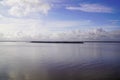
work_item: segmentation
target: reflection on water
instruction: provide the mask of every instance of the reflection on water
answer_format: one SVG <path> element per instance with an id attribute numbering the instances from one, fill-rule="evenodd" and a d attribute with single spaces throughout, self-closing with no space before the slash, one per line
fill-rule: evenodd
<path id="1" fill-rule="evenodd" d="M 23 43 L 0 43 L 0 80 L 120 80 L 120 43 L 94 43 L 76 44 L 43 44 Z"/>

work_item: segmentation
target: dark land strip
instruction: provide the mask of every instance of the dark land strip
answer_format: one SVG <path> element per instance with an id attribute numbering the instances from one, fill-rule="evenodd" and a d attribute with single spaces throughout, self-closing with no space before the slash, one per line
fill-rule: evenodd
<path id="1" fill-rule="evenodd" d="M 63 44 L 61 43 L 65 44 L 63 43 L 70 44 L 77 44 L 90 43 L 120 43 L 120 41 L 0 41 L 1 42 L 20 42 L 33 43 L 60 43 Z"/>

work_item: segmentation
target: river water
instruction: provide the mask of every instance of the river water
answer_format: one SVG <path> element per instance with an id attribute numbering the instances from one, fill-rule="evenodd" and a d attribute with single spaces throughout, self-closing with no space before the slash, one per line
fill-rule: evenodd
<path id="1" fill-rule="evenodd" d="M 120 43 L 93 43 L 75 44 L 54 44 L 36 43 L 32 43 L 18 42 L 20 43 L 14 42 L 1 42 L 0 45 L 0 80 L 120 80 Z"/>

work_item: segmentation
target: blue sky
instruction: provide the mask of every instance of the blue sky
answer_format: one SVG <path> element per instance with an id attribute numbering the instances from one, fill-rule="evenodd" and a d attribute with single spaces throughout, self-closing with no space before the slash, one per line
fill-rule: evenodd
<path id="1" fill-rule="evenodd" d="M 70 31 L 77 30 L 86 31 L 96 29 L 102 29 L 107 31 L 111 31 L 120 30 L 120 15 L 119 17 L 120 12 L 119 7 L 120 9 L 120 1 L 118 0 L 0 0 L 0 31 L 2 35 L 6 35 L 3 37 L 12 37 L 10 36 L 14 34 L 15 38 L 17 36 L 18 38 L 18 33 L 27 36 L 29 35 L 36 36 L 35 34 L 43 34 L 47 35 L 51 33 L 56 33 L 60 31 L 62 32 Z"/>

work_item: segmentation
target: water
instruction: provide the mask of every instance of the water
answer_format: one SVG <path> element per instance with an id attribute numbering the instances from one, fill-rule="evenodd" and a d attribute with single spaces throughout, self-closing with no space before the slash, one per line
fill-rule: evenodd
<path id="1" fill-rule="evenodd" d="M 41 44 L 27 43 L 17 43 L 1 42 L 0 45 L 0 80 L 120 80 L 120 43 L 94 43 L 76 44 L 45 44 L 39 43 Z"/>

